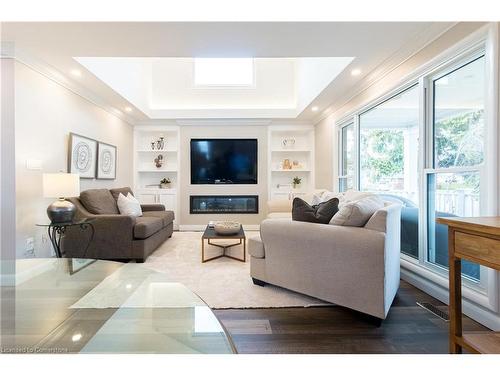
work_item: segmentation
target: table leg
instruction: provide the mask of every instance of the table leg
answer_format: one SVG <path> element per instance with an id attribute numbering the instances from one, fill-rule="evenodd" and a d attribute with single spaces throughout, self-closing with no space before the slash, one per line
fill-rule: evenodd
<path id="1" fill-rule="evenodd" d="M 201 262 L 203 263 L 205 262 L 204 257 L 204 240 L 203 237 L 201 241 L 202 243 L 202 251 Z"/>
<path id="2" fill-rule="evenodd" d="M 49 226 L 48 229 L 48 235 L 54 250 L 57 258 L 62 258 L 61 250 L 60 248 L 61 232 L 59 227 L 55 226 Z"/>
<path id="3" fill-rule="evenodd" d="M 453 354 L 458 354 L 462 353 L 462 348 L 456 341 L 456 337 L 462 337 L 462 306 L 461 283 L 461 259 L 454 256 L 455 235 L 454 230 L 449 229 L 448 235 L 449 259 L 449 294 L 450 298 L 449 305 L 450 320 L 449 327 L 449 351 Z"/>
<path id="4" fill-rule="evenodd" d="M 246 262 L 246 237 L 244 237 L 243 240 L 243 262 Z"/>

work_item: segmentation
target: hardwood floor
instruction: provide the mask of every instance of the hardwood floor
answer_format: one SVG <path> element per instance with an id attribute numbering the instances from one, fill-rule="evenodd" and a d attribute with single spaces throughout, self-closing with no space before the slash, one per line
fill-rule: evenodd
<path id="1" fill-rule="evenodd" d="M 415 304 L 418 302 L 429 302 L 446 311 L 447 306 L 402 280 L 401 286 L 387 318 L 380 327 L 376 327 L 367 316 L 339 306 L 325 307 L 261 309 L 237 309 L 213 310 L 230 334 L 239 353 L 271 353 L 275 354 L 316 353 L 330 354 L 343 353 L 373 353 L 377 354 L 410 353 L 448 353 L 448 323 Z M 486 330 L 488 329 L 464 316 L 464 329 Z"/>

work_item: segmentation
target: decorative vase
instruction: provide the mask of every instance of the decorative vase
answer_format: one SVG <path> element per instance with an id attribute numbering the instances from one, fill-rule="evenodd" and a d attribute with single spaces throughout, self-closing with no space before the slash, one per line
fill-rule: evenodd
<path id="1" fill-rule="evenodd" d="M 287 137 L 282 140 L 282 147 L 285 148 L 293 148 L 295 144 L 295 139 L 291 137 Z"/>
<path id="2" fill-rule="evenodd" d="M 164 141 L 164 137 L 162 136 L 160 136 L 160 149 L 163 150 L 164 148 L 165 143 Z"/>
<path id="3" fill-rule="evenodd" d="M 162 155 L 161 154 L 157 156 L 154 160 L 155 165 L 157 168 L 161 168 L 163 164 L 164 160 Z"/>
<path id="4" fill-rule="evenodd" d="M 151 143 L 151 149 L 154 150 L 155 148 L 155 143 L 153 140 Z"/>
<path id="5" fill-rule="evenodd" d="M 289 159 L 285 159 L 284 158 L 283 163 L 282 169 L 287 170 L 292 169 L 292 166 Z"/>
<path id="6" fill-rule="evenodd" d="M 295 183 L 293 183 L 293 189 L 298 189 L 296 188 L 300 187 L 300 182 L 299 184 Z"/>
<path id="7" fill-rule="evenodd" d="M 159 138 L 156 142 L 156 146 L 158 150 L 162 149 L 160 148 L 161 144 L 161 140 Z"/>
<path id="8" fill-rule="evenodd" d="M 169 189 L 170 187 L 170 183 L 161 183 L 160 186 L 161 189 Z"/>

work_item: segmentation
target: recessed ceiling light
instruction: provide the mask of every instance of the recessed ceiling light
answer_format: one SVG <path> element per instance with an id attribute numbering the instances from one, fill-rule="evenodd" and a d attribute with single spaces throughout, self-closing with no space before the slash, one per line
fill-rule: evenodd
<path id="1" fill-rule="evenodd" d="M 125 111 L 129 113 L 132 112 L 132 108 L 128 106 L 124 108 Z"/>
<path id="2" fill-rule="evenodd" d="M 361 74 L 361 70 L 359 69 L 354 69 L 351 71 L 351 75 L 353 76 L 357 76 Z"/>
<path id="3" fill-rule="evenodd" d="M 79 341 L 82 337 L 82 334 L 81 333 L 77 333 L 72 336 L 72 341 L 75 342 Z"/>
<path id="4" fill-rule="evenodd" d="M 310 109 L 314 112 L 315 112 L 319 110 L 319 107 L 318 106 L 314 106 Z"/>
<path id="5" fill-rule="evenodd" d="M 70 72 L 73 76 L 77 77 L 81 77 L 82 75 L 81 71 L 77 69 L 73 69 Z"/>

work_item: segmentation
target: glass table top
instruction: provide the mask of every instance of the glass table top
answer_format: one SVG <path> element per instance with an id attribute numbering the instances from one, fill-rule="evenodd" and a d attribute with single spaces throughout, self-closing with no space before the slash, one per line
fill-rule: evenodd
<path id="1" fill-rule="evenodd" d="M 232 342 L 211 310 L 199 297 L 181 284 L 166 281 L 163 274 L 150 270 L 140 264 L 61 258 L 19 260 L 1 264 L 3 281 L 1 292 L 1 318 L 0 353 L 193 353 L 229 354 L 235 352 Z"/>

